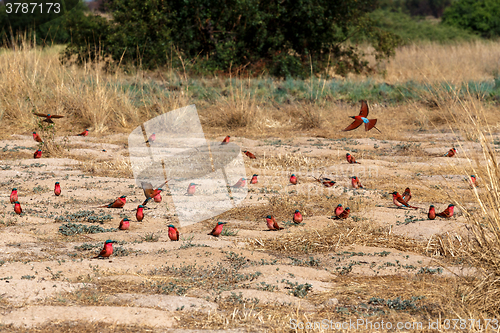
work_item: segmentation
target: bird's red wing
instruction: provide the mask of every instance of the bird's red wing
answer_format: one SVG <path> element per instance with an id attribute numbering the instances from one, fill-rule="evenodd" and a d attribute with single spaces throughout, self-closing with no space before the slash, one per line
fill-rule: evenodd
<path id="1" fill-rule="evenodd" d="M 43 117 L 47 117 L 48 115 L 47 114 L 37 113 L 36 112 L 34 113 L 36 116 Z"/>
<path id="2" fill-rule="evenodd" d="M 51 115 L 51 118 L 62 118 L 65 116 L 61 115 Z"/>
<path id="3" fill-rule="evenodd" d="M 362 120 L 358 119 L 356 119 L 356 120 L 343 130 L 344 131 L 348 131 L 353 130 L 359 127 L 363 122 Z"/>
<path id="4" fill-rule="evenodd" d="M 365 117 L 365 119 L 368 115 L 369 111 L 367 103 L 365 100 L 362 100 L 361 103 L 361 108 L 359 116 Z"/>
<path id="5" fill-rule="evenodd" d="M 179 240 L 179 231 L 176 229 L 175 228 L 176 234 L 176 239 Z"/>
<path id="6" fill-rule="evenodd" d="M 408 203 L 401 197 L 397 197 L 396 199 L 397 201 L 405 206 L 408 206 Z"/>
<path id="7" fill-rule="evenodd" d="M 402 196 L 404 201 L 409 202 L 411 198 L 411 193 L 409 188 L 407 188 L 403 194 Z"/>
<path id="8" fill-rule="evenodd" d="M 365 131 L 369 131 L 370 130 L 374 127 L 375 127 L 376 123 L 377 123 L 377 119 L 370 119 L 368 123 L 365 123 Z"/>

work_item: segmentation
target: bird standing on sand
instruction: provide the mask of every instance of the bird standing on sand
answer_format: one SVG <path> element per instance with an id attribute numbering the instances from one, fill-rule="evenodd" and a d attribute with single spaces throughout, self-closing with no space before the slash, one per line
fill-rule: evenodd
<path id="1" fill-rule="evenodd" d="M 415 207 L 408 204 L 399 193 L 395 191 L 395 192 L 390 193 L 393 195 L 393 203 L 398 207 L 404 207 L 416 209 L 420 209 L 417 207 Z"/>
<path id="2" fill-rule="evenodd" d="M 348 207 L 346 207 L 344 211 L 336 218 L 339 219 L 347 219 L 349 215 L 350 211 L 350 208 Z"/>
<path id="3" fill-rule="evenodd" d="M 454 210 L 454 204 L 451 204 L 442 212 L 435 215 L 438 216 L 442 218 L 451 218 L 453 216 Z"/>
<path id="4" fill-rule="evenodd" d="M 88 129 L 84 129 L 86 130 L 81 133 L 76 135 L 79 136 L 88 136 L 89 130 Z"/>
<path id="5" fill-rule="evenodd" d="M 290 183 L 294 185 L 296 185 L 298 181 L 298 178 L 294 175 L 296 174 L 292 174 L 290 178 Z"/>
<path id="6" fill-rule="evenodd" d="M 352 182 L 352 187 L 356 189 L 360 188 L 364 188 L 363 187 L 358 177 L 357 179 L 357 176 L 352 176 L 351 179 L 352 179 L 351 184 Z"/>
<path id="7" fill-rule="evenodd" d="M 226 136 L 223 140 L 221 144 L 222 145 L 228 144 L 230 140 L 230 136 L 228 136 L 230 135 Z"/>
<path id="8" fill-rule="evenodd" d="M 93 257 L 93 259 L 100 258 L 108 258 L 112 255 L 113 251 L 113 248 L 112 243 L 114 243 L 114 241 L 110 240 L 106 240 L 104 246 L 104 247 L 99 254 L 95 257 Z"/>
<path id="9" fill-rule="evenodd" d="M 218 222 L 216 226 L 214 228 L 208 235 L 211 235 L 217 237 L 222 233 L 224 224 L 226 224 L 226 222 Z"/>
<path id="10" fill-rule="evenodd" d="M 284 228 L 278 226 L 277 222 L 273 216 L 269 215 L 266 218 L 267 228 L 268 226 L 269 230 L 280 230 Z"/>
<path id="11" fill-rule="evenodd" d="M 451 157 L 455 156 L 455 155 L 457 151 L 455 148 L 451 148 L 448 152 L 443 155 L 445 157 Z"/>
<path id="12" fill-rule="evenodd" d="M 113 202 L 108 204 L 109 205 L 100 206 L 100 208 L 123 208 L 126 202 L 126 196 L 122 195 L 124 196 L 122 196 L 118 198 Z"/>
<path id="13" fill-rule="evenodd" d="M 197 185 L 199 184 L 192 183 L 191 182 L 188 186 L 186 194 L 187 195 L 191 196 L 195 194 L 196 189 L 196 185 Z"/>
<path id="14" fill-rule="evenodd" d="M 353 156 L 348 153 L 346 153 L 346 161 L 347 159 L 348 163 L 353 164 L 362 164 L 358 162 L 357 162 L 354 157 L 355 156 Z"/>
<path id="15" fill-rule="evenodd" d="M 242 152 L 251 159 L 256 159 L 256 156 L 252 153 L 248 151 L 247 152 L 246 150 Z"/>
<path id="16" fill-rule="evenodd" d="M 33 132 L 33 139 L 37 142 L 43 143 L 43 141 L 40 136 L 40 135 L 35 132 Z"/>
<path id="17" fill-rule="evenodd" d="M 344 210 L 343 206 L 341 205 L 343 204 L 338 204 L 335 210 L 335 216 L 338 217 L 341 215 Z"/>
<path id="18" fill-rule="evenodd" d="M 321 177 L 319 178 L 317 178 L 313 177 L 313 178 L 324 186 L 327 187 L 332 187 L 336 182 L 328 178 L 319 176 Z"/>
<path id="19" fill-rule="evenodd" d="M 13 188 L 11 193 L 10 196 L 10 202 L 13 203 L 17 201 L 18 201 L 18 195 L 17 188 Z"/>
<path id="20" fill-rule="evenodd" d="M 232 186 L 229 187 L 233 188 L 240 188 L 244 187 L 246 183 L 246 179 L 244 178 L 240 178 L 240 180 L 238 180 L 236 184 Z"/>
<path id="21" fill-rule="evenodd" d="M 19 201 L 15 201 L 14 204 L 15 204 L 14 209 L 15 213 L 19 215 L 22 213 L 22 209 L 20 204 Z"/>
<path id="22" fill-rule="evenodd" d="M 149 139 L 144 142 L 147 143 L 151 144 L 152 143 L 156 140 L 156 136 L 154 132 L 153 132 L 149 138 L 147 138 Z"/>
<path id="23" fill-rule="evenodd" d="M 52 118 L 56 119 L 58 118 L 62 118 L 65 116 L 59 115 L 53 115 L 49 114 L 35 113 L 37 112 L 34 113 L 36 116 L 43 117 L 47 118 L 42 121 L 44 122 L 51 123 L 55 123 L 52 120 Z"/>
<path id="24" fill-rule="evenodd" d="M 138 222 L 141 222 L 143 220 L 144 216 L 144 206 L 142 205 L 138 205 L 136 212 L 136 218 Z"/>
<path id="25" fill-rule="evenodd" d="M 258 182 L 258 177 L 257 179 L 258 175 L 256 174 L 254 174 L 251 179 L 250 183 L 253 184 L 257 184 Z"/>
<path id="26" fill-rule="evenodd" d="M 160 192 L 157 193 L 153 198 L 154 202 L 159 203 L 162 201 L 161 192 L 162 191 L 160 188 Z"/>
<path id="27" fill-rule="evenodd" d="M 428 214 L 428 218 L 431 220 L 434 220 L 436 218 L 436 214 L 434 205 L 430 205 Z"/>
<path id="28" fill-rule="evenodd" d="M 57 197 L 58 196 L 61 194 L 61 187 L 59 182 L 57 182 L 55 184 L 54 193 Z"/>
<path id="29" fill-rule="evenodd" d="M 475 175 L 471 175 L 469 181 L 469 185 L 472 187 L 478 187 L 476 180 L 476 176 Z"/>
<path id="30" fill-rule="evenodd" d="M 121 220 L 119 225 L 119 229 L 122 230 L 128 230 L 130 225 L 130 222 L 128 218 L 125 218 Z"/>
<path id="31" fill-rule="evenodd" d="M 303 217 L 299 210 L 295 210 L 295 212 L 293 218 L 293 222 L 297 224 L 299 224 L 303 221 Z"/>
<path id="32" fill-rule="evenodd" d="M 37 159 L 37 158 L 41 158 L 42 154 L 42 150 L 38 149 L 34 154 L 34 158 Z"/>
<path id="33" fill-rule="evenodd" d="M 409 187 L 407 187 L 403 193 L 402 196 L 403 200 L 408 203 L 410 201 L 411 197 L 412 197 L 411 192 Z"/>
<path id="34" fill-rule="evenodd" d="M 177 228 L 173 225 L 172 224 L 168 225 L 168 235 L 171 241 L 179 241 L 179 232 Z"/>
<path id="35" fill-rule="evenodd" d="M 156 202 L 161 202 L 161 196 L 157 197 L 159 198 L 154 198 L 164 189 L 160 188 L 165 185 L 169 181 L 165 181 L 164 183 L 160 185 L 157 189 L 154 189 L 151 183 L 145 182 L 141 182 L 141 186 L 143 189 L 144 194 L 146 198 L 144 202 L 142 204 L 144 207 L 152 198 Z"/>
<path id="36" fill-rule="evenodd" d="M 348 131 L 353 130 L 357 128 L 362 124 L 364 123 L 365 125 L 365 131 L 369 131 L 370 129 L 374 128 L 381 133 L 381 131 L 377 128 L 375 126 L 377 122 L 377 119 L 367 119 L 367 118 L 369 111 L 368 105 L 366 101 L 362 99 L 361 104 L 361 108 L 360 112 L 358 116 L 350 116 L 350 118 L 354 119 L 354 122 L 344 129 L 343 131 Z"/>

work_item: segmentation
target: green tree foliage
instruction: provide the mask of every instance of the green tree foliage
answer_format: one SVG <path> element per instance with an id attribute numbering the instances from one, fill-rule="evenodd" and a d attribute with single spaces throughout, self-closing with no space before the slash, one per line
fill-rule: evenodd
<path id="1" fill-rule="evenodd" d="M 452 0 L 379 0 L 380 9 L 382 9 L 394 12 L 402 12 L 409 15 L 414 16 L 433 16 L 439 19 L 443 14 L 444 10 L 451 4 Z"/>
<path id="2" fill-rule="evenodd" d="M 391 55 L 399 41 L 398 37 L 377 27 L 366 15 L 376 8 L 376 0 L 338 1 L 322 0 L 170 0 L 112 0 L 106 4 L 113 20 L 107 22 L 96 16 L 90 17 L 92 23 L 87 22 L 84 29 L 73 23 L 73 38 L 65 53 L 66 59 L 75 54 L 82 60 L 90 54 L 109 56 L 117 63 L 139 65 L 146 69 L 169 64 L 187 67 L 197 73 L 243 69 L 258 73 L 265 71 L 280 77 L 297 76 L 301 77 L 330 68 L 345 76 L 348 72 L 360 72 L 370 70 L 362 51 L 345 43 L 358 34 L 367 34 L 375 49 L 376 57 L 380 59 Z M 96 50 L 96 46 L 89 45 L 99 36 L 99 54 L 88 50 Z"/>
<path id="3" fill-rule="evenodd" d="M 476 33 L 484 37 L 489 38 L 497 36 L 500 36 L 500 0 L 458 0 L 445 10 L 443 17 L 443 23 L 446 24 L 459 27 Z"/>
<path id="4" fill-rule="evenodd" d="M 10 0 L 0 7 L 0 41 L 2 44 L 14 42 L 19 35 L 23 35 L 27 32 L 29 40 L 35 35 L 37 43 L 62 43 L 67 42 L 70 36 L 65 28 L 65 24 L 67 20 L 73 20 L 79 17 L 84 17 L 84 13 L 86 6 L 79 0 L 57 0 L 49 2 L 35 2 L 28 0 Z"/>

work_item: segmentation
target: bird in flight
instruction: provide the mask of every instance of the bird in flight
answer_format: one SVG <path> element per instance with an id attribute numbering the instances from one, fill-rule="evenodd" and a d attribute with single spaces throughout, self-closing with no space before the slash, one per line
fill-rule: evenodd
<path id="1" fill-rule="evenodd" d="M 44 122 L 51 123 L 55 123 L 52 120 L 52 118 L 56 119 L 57 118 L 62 118 L 65 116 L 59 115 L 44 114 L 35 112 L 34 114 L 37 116 L 42 117 L 44 117 L 47 118 L 42 121 Z"/>
<path id="2" fill-rule="evenodd" d="M 363 99 L 361 102 L 361 108 L 360 112 L 358 116 L 351 116 L 350 118 L 354 118 L 354 122 L 344 129 L 343 131 L 348 131 L 353 130 L 357 128 L 362 124 L 364 123 L 365 125 L 365 131 L 369 131 L 370 129 L 374 128 L 381 133 L 381 131 L 377 128 L 375 126 L 377 122 L 377 119 L 370 119 L 366 118 L 368 117 L 369 110 L 367 102 Z"/>

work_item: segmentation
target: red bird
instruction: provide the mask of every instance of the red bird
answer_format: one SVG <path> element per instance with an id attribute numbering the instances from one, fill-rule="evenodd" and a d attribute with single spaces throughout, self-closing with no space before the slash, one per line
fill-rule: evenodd
<path id="1" fill-rule="evenodd" d="M 352 182 L 352 187 L 356 189 L 360 188 L 364 188 L 363 187 L 360 181 L 356 176 L 352 176 L 351 179 L 352 179 L 351 184 Z"/>
<path id="2" fill-rule="evenodd" d="M 10 196 L 10 202 L 13 203 L 17 201 L 18 201 L 18 197 L 17 188 L 13 188 L 11 193 Z"/>
<path id="3" fill-rule="evenodd" d="M 339 219 L 347 219 L 349 215 L 350 211 L 350 208 L 348 207 L 346 207 L 344 211 L 336 218 Z"/>
<path id="4" fill-rule="evenodd" d="M 319 178 L 312 177 L 314 178 L 314 179 L 326 187 L 332 187 L 336 182 L 331 180 L 331 179 L 324 177 L 319 176 L 321 177 Z"/>
<path id="5" fill-rule="evenodd" d="M 40 135 L 35 132 L 33 132 L 33 138 L 36 142 L 40 142 L 43 143 L 43 141 L 40 136 Z"/>
<path id="6" fill-rule="evenodd" d="M 269 229 L 270 230 L 282 230 L 283 228 L 278 226 L 277 222 L 273 216 L 269 215 L 266 218 L 266 222 Z"/>
<path id="7" fill-rule="evenodd" d="M 455 148 L 451 148 L 448 152 L 443 155 L 445 157 L 452 157 L 456 154 L 457 150 Z"/>
<path id="8" fill-rule="evenodd" d="M 57 197 L 58 196 L 61 194 L 61 190 L 60 183 L 58 182 L 55 183 L 54 193 Z"/>
<path id="9" fill-rule="evenodd" d="M 222 233 L 224 224 L 226 224 L 226 222 L 218 222 L 216 226 L 214 228 L 208 235 L 211 235 L 217 237 Z"/>
<path id="10" fill-rule="evenodd" d="M 405 202 L 409 202 L 412 196 L 411 193 L 410 189 L 407 187 L 404 192 L 403 191 L 402 197 Z"/>
<path id="11" fill-rule="evenodd" d="M 478 187 L 476 180 L 476 176 L 475 175 L 471 175 L 469 181 L 469 185 L 472 187 Z"/>
<path id="12" fill-rule="evenodd" d="M 230 136 L 226 136 L 223 140 L 221 144 L 222 145 L 228 144 L 230 140 Z"/>
<path id="13" fill-rule="evenodd" d="M 240 188 L 244 187 L 246 183 L 246 179 L 245 178 L 241 178 L 235 185 L 231 186 L 231 188 Z"/>
<path id="14" fill-rule="evenodd" d="M 160 203 L 162 200 L 161 194 L 161 190 L 160 188 L 160 192 L 157 193 L 153 198 L 153 199 L 156 203 Z"/>
<path id="15" fill-rule="evenodd" d="M 42 121 L 44 122 L 51 123 L 55 123 L 52 120 L 52 118 L 56 119 L 57 118 L 62 118 L 65 116 L 59 115 L 53 115 L 49 114 L 35 113 L 37 112 L 34 113 L 36 116 L 43 117 L 47 118 Z"/>
<path id="16" fill-rule="evenodd" d="M 256 159 L 256 156 L 252 153 L 248 151 L 247 152 L 246 150 L 242 152 L 251 159 Z"/>
<path id="17" fill-rule="evenodd" d="M 121 220 L 119 225 L 119 229 L 122 230 L 128 230 L 130 225 L 129 219 L 127 218 L 125 218 Z"/>
<path id="18" fill-rule="evenodd" d="M 454 206 L 453 204 L 450 204 L 443 212 L 436 214 L 438 216 L 444 218 L 451 218 L 453 216 Z"/>
<path id="19" fill-rule="evenodd" d="M 348 153 L 346 153 L 346 158 L 348 162 L 348 163 L 353 164 L 362 164 L 358 162 L 357 162 L 354 157 L 355 156 L 353 156 Z"/>
<path id="20" fill-rule="evenodd" d="M 20 203 L 17 201 L 15 201 L 14 204 L 15 204 L 14 209 L 15 213 L 16 213 L 20 215 L 22 213 L 22 209 Z"/>
<path id="21" fill-rule="evenodd" d="M 292 174 L 290 178 L 290 183 L 294 185 L 296 185 L 298 181 L 297 176 L 296 178 L 295 174 Z"/>
<path id="22" fill-rule="evenodd" d="M 395 192 L 390 193 L 393 195 L 393 200 L 394 204 L 398 207 L 408 207 L 406 208 L 420 209 L 417 207 L 415 207 L 408 204 L 399 193 L 395 191 Z"/>
<path id="23" fill-rule="evenodd" d="M 108 204 L 109 205 L 100 206 L 100 208 L 105 208 L 103 207 L 110 208 L 123 208 L 126 202 L 126 196 L 122 196 L 118 198 L 113 202 Z"/>
<path id="24" fill-rule="evenodd" d="M 156 137 L 155 133 L 152 133 L 152 134 L 145 143 L 149 143 L 149 144 L 153 143 L 156 139 Z"/>
<path id="25" fill-rule="evenodd" d="M 79 134 L 76 135 L 78 136 L 88 136 L 89 131 L 88 130 L 87 128 L 86 130 Z"/>
<path id="26" fill-rule="evenodd" d="M 162 184 L 156 189 L 153 189 L 153 187 L 151 183 L 143 182 L 141 182 L 141 186 L 143 189 L 146 199 L 142 204 L 144 207 L 153 197 L 155 202 L 161 202 L 161 196 L 157 197 L 159 198 L 154 198 L 164 189 L 160 188 L 165 185 L 168 181 L 167 181 Z"/>
<path id="27" fill-rule="evenodd" d="M 339 217 L 342 213 L 344 210 L 344 209 L 341 204 L 338 204 L 335 210 L 335 213 L 336 217 Z"/>
<path id="28" fill-rule="evenodd" d="M 142 205 L 138 205 L 136 213 L 136 217 L 137 221 L 141 222 L 143 220 L 144 216 L 144 206 Z"/>
<path id="29" fill-rule="evenodd" d="M 258 177 L 257 179 L 258 175 L 256 174 L 254 174 L 251 179 L 250 183 L 253 184 L 257 184 L 258 182 Z"/>
<path id="30" fill-rule="evenodd" d="M 355 119 L 354 122 L 344 129 L 343 131 L 348 131 L 353 130 L 357 128 L 362 124 L 365 123 L 365 131 L 369 131 L 370 129 L 374 128 L 381 133 L 381 131 L 377 128 L 375 126 L 377 122 L 377 119 L 367 119 L 367 118 L 369 111 L 368 105 L 366 101 L 362 99 L 361 104 L 361 108 L 360 112 L 358 116 L 352 116 L 349 118 Z"/>
<path id="31" fill-rule="evenodd" d="M 114 243 L 114 241 L 110 240 L 106 240 L 104 247 L 101 251 L 98 256 L 94 257 L 93 258 L 93 259 L 100 258 L 107 258 L 111 256 L 113 252 L 113 248 L 112 243 Z"/>
<path id="32" fill-rule="evenodd" d="M 434 205 L 430 205 L 429 211 L 428 213 L 428 217 L 430 220 L 434 220 L 436 218 L 436 214 Z"/>
<path id="33" fill-rule="evenodd" d="M 177 228 L 173 225 L 169 224 L 171 225 L 168 225 L 168 235 L 171 241 L 179 241 L 179 232 Z"/>
<path id="34" fill-rule="evenodd" d="M 303 220 L 303 219 L 302 215 L 299 210 L 296 210 L 293 217 L 293 222 L 297 224 L 300 224 Z"/>
<path id="35" fill-rule="evenodd" d="M 195 194 L 196 187 L 195 186 L 200 184 L 190 183 L 188 186 L 186 195 L 187 195 L 191 196 Z"/>
<path id="36" fill-rule="evenodd" d="M 34 158 L 37 159 L 37 158 L 41 158 L 42 154 L 42 150 L 38 149 L 34 154 Z"/>

